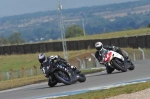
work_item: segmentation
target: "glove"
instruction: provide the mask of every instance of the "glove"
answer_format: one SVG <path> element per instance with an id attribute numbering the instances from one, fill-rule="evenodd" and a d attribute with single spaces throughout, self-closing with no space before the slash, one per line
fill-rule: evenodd
<path id="1" fill-rule="evenodd" d="M 70 63 L 67 63 L 68 66 L 70 66 Z"/>
<path id="2" fill-rule="evenodd" d="M 55 57 L 56 59 L 60 57 L 58 56 L 57 54 Z"/>
<path id="3" fill-rule="evenodd" d="M 71 69 L 75 70 L 77 67 L 75 66 L 71 66 Z"/>
<path id="4" fill-rule="evenodd" d="M 52 54 L 49 58 L 53 60 L 54 58 L 55 60 L 55 58 Z"/>
<path id="5" fill-rule="evenodd" d="M 112 46 L 112 50 L 115 51 L 116 51 L 116 47 L 114 46 Z"/>

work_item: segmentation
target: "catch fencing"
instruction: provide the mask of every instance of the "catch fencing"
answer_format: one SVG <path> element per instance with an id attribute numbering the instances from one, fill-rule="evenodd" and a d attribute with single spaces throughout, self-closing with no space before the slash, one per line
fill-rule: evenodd
<path id="1" fill-rule="evenodd" d="M 30 76 L 39 75 L 43 74 L 39 67 L 40 66 L 34 66 L 30 69 L 26 69 L 22 67 L 21 68 L 19 71 L 14 71 L 13 69 L 9 69 L 11 70 L 6 72 L 3 71 L 3 73 L 1 70 L 0 75 L 0 80 L 7 80 L 17 78 L 27 77 Z M 90 53 L 92 54 L 84 59 L 81 59 L 77 57 L 76 56 L 76 60 L 75 61 L 77 62 L 71 62 L 70 64 L 77 67 L 78 69 L 83 70 L 95 69 L 100 68 L 105 68 L 104 65 L 100 65 L 96 58 L 95 59 L 94 53 Z M 133 52 L 132 54 L 127 54 L 129 53 L 124 50 L 123 49 L 123 53 L 129 55 L 129 56 L 132 61 L 136 61 L 141 60 L 150 59 L 150 57 L 149 53 L 145 51 L 141 48 L 139 48 L 139 52 L 138 53 L 136 52 L 137 53 Z"/>

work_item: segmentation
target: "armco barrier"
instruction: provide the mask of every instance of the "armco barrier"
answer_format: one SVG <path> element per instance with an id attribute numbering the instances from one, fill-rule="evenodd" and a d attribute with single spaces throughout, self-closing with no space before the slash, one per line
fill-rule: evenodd
<path id="1" fill-rule="evenodd" d="M 0 46 L 0 55 L 4 55 L 4 53 L 3 46 Z"/>
<path id="2" fill-rule="evenodd" d="M 25 44 L 24 47 L 24 52 L 25 54 L 30 53 L 32 53 L 31 49 L 31 45 L 29 44 Z"/>
<path id="3" fill-rule="evenodd" d="M 47 43 L 49 42 L 45 43 L 46 49 L 48 51 L 54 51 L 54 49 L 53 42 L 51 42 Z"/>
<path id="4" fill-rule="evenodd" d="M 146 48 L 150 48 L 150 42 L 149 44 L 150 40 L 150 35 L 146 35 L 146 40 L 147 44 Z"/>
<path id="5" fill-rule="evenodd" d="M 118 38 L 119 46 L 120 47 L 124 47 L 122 48 L 127 47 L 128 47 L 128 38 L 126 37 L 120 37 L 122 38 Z"/>
<path id="6" fill-rule="evenodd" d="M 24 45 L 18 45 L 16 46 L 18 54 L 24 54 Z"/>
<path id="7" fill-rule="evenodd" d="M 62 51 L 63 50 L 62 46 L 62 42 L 53 42 L 54 51 Z"/>
<path id="8" fill-rule="evenodd" d="M 95 44 L 93 40 L 85 40 L 85 49 L 87 49 L 94 48 Z"/>
<path id="9" fill-rule="evenodd" d="M 78 48 L 77 41 L 68 41 L 66 42 L 67 48 L 67 50 L 78 50 Z"/>
<path id="10" fill-rule="evenodd" d="M 142 48 L 146 48 L 147 44 L 146 40 L 146 36 L 144 34 L 143 36 L 139 36 L 137 37 L 137 41 L 138 47 Z"/>
<path id="11" fill-rule="evenodd" d="M 39 52 L 39 44 L 37 43 L 35 44 L 31 44 L 31 49 L 32 53 L 36 53 Z"/>
<path id="12" fill-rule="evenodd" d="M 11 54 L 10 51 L 10 46 L 5 46 L 3 47 L 4 53 L 5 54 L 9 54 L 7 55 Z"/>
<path id="13" fill-rule="evenodd" d="M 78 50 L 86 49 L 85 44 L 85 40 L 79 40 L 78 42 L 77 40 Z"/>
<path id="14" fill-rule="evenodd" d="M 14 46 L 10 46 L 10 52 L 11 54 L 15 54 L 18 53 L 16 46 L 18 45 L 12 45 Z"/>
<path id="15" fill-rule="evenodd" d="M 102 39 L 101 42 L 103 42 L 103 45 L 111 45 L 110 40 L 111 39 Z"/>
<path id="16" fill-rule="evenodd" d="M 125 37 L 117 38 L 105 39 L 101 39 L 85 40 L 68 41 L 66 41 L 66 44 L 67 50 L 79 50 L 91 48 L 96 48 L 94 47 L 96 42 L 99 41 L 103 42 L 104 45 L 108 45 L 112 46 L 111 45 L 123 47 L 127 47 L 138 48 L 138 47 L 145 48 L 150 48 L 150 35 L 142 35 L 144 36 L 139 36 Z M 63 51 L 62 43 L 61 41 L 59 42 L 46 42 L 30 44 L 17 45 L 5 46 L 0 46 L 0 55 L 9 54 L 17 53 L 20 54 L 34 53 L 38 52 L 55 51 Z"/>
<path id="17" fill-rule="evenodd" d="M 128 37 L 128 46 L 134 48 L 138 48 L 137 40 L 136 36 L 131 36 L 133 37 Z"/>
<path id="18" fill-rule="evenodd" d="M 113 46 L 119 46 L 118 38 L 114 38 L 110 39 L 110 45 Z"/>
<path id="19" fill-rule="evenodd" d="M 46 44 L 44 43 L 39 43 L 39 52 L 46 52 L 47 51 L 46 46 Z"/>

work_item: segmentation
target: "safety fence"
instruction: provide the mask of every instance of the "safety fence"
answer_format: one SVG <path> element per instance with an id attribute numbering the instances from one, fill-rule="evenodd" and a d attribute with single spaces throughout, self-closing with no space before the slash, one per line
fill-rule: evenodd
<path id="1" fill-rule="evenodd" d="M 113 45 L 118 46 L 124 48 L 128 47 L 135 48 L 141 47 L 142 48 L 150 48 L 150 35 L 142 35 L 140 36 L 123 37 L 118 38 L 102 39 L 98 39 L 82 40 L 66 41 L 67 48 L 68 52 L 70 50 L 78 50 L 87 49 L 92 48 L 90 49 L 94 48 L 95 43 L 98 41 L 104 42 L 102 43 L 108 45 Z M 46 42 L 30 44 L 17 45 L 5 46 L 0 46 L 0 55 L 2 55 L 9 54 L 7 55 L 14 54 L 21 54 L 36 53 L 40 52 L 57 51 L 63 51 L 62 43 L 61 41 L 59 42 Z"/>
<path id="2" fill-rule="evenodd" d="M 39 67 L 40 66 L 33 66 L 32 68 L 28 69 L 26 69 L 22 67 L 21 68 L 19 71 L 14 71 L 11 67 L 10 71 L 4 72 L 0 72 L 0 80 L 5 80 L 17 78 L 32 76 L 37 75 L 43 74 Z M 98 68 L 104 67 L 102 64 L 101 66 L 95 57 L 93 52 L 92 54 L 91 52 L 91 55 L 87 57 L 84 58 L 86 59 L 81 59 L 77 57 L 76 56 L 76 60 L 74 62 L 70 62 L 71 65 L 75 66 L 79 69 L 82 70 L 83 68 L 83 70 L 87 69 Z M 149 59 L 150 59 L 150 53 L 148 53 L 142 49 L 140 48 L 139 47 L 139 52 L 137 53 L 133 52 L 130 54 L 124 50 L 123 51 L 124 54 L 128 55 L 131 60 L 134 61 Z"/>

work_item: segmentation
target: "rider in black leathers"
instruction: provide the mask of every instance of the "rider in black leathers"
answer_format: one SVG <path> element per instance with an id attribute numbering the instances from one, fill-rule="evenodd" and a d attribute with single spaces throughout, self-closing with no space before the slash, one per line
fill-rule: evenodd
<path id="1" fill-rule="evenodd" d="M 53 61 L 61 62 L 65 64 L 65 65 L 70 67 L 71 68 L 72 68 L 75 72 L 76 68 L 75 66 L 71 66 L 70 63 L 69 63 L 64 59 L 59 56 L 60 55 L 53 56 L 53 55 L 49 57 L 46 57 L 42 52 L 40 55 L 39 53 L 38 59 L 41 65 L 40 64 L 40 68 L 43 72 L 44 75 L 46 75 L 44 76 L 48 78 L 50 70 L 50 68 L 53 68 L 51 67 L 56 66 L 55 62 Z M 48 66 L 46 68 L 43 66 Z"/>

